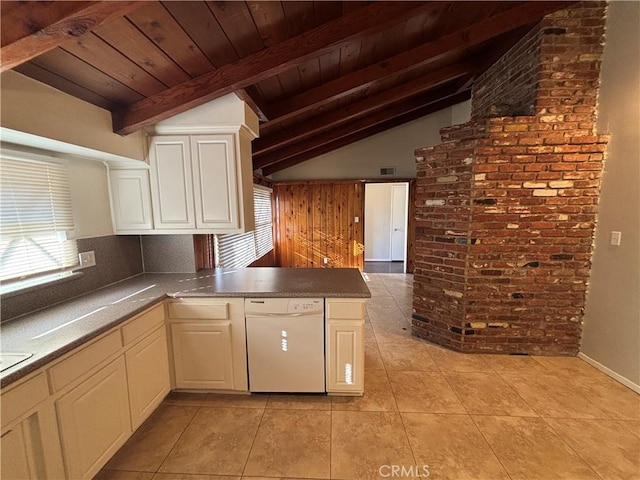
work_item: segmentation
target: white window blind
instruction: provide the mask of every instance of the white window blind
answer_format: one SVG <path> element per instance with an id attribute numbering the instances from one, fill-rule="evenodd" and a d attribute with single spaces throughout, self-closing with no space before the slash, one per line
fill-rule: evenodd
<path id="1" fill-rule="evenodd" d="M 4 153 L 0 161 L 0 281 L 16 280 L 26 277 L 62 270 L 78 264 L 78 254 L 75 240 L 71 240 L 74 228 L 71 200 L 66 164 L 53 160 L 47 161 L 7 157 Z"/>
<path id="2" fill-rule="evenodd" d="M 254 186 L 253 196 L 254 200 L 255 233 L 256 255 L 257 260 L 273 249 L 273 233 L 272 200 L 272 190 L 268 188 L 259 186 Z"/>
<path id="3" fill-rule="evenodd" d="M 221 234 L 215 235 L 215 265 L 219 268 L 242 268 L 249 265 L 273 249 L 272 215 L 271 202 L 272 190 L 263 186 L 254 185 L 253 193 L 255 225 L 255 231 L 238 234 Z"/>

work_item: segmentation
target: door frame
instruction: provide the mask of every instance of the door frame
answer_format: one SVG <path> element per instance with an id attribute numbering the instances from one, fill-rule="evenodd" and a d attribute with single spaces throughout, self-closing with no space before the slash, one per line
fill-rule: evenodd
<path id="1" fill-rule="evenodd" d="M 410 214 L 412 210 L 410 204 L 412 196 L 412 179 L 377 179 L 373 180 L 368 180 L 364 181 L 365 187 L 363 194 L 363 241 L 365 252 L 367 247 L 365 239 L 366 239 L 366 201 L 367 203 L 366 186 L 369 184 L 401 184 L 405 185 L 405 220 L 403 258 L 403 272 L 407 273 L 409 266 L 411 244 L 413 236 L 409 230 L 412 225 Z M 393 231 L 389 231 L 389 257 L 392 258 L 391 243 L 391 238 Z M 392 225 L 390 221 L 390 229 L 392 229 Z M 392 215 L 391 210 L 389 215 Z"/>

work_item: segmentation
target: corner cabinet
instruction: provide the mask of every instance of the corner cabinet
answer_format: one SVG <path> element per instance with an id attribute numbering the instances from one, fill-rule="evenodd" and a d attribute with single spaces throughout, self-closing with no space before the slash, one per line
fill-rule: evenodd
<path id="1" fill-rule="evenodd" d="M 150 138 L 149 153 L 151 192 L 154 228 L 165 233 L 238 233 L 252 230 L 254 226 L 252 189 L 251 136 L 238 129 L 238 132 L 194 135 L 158 135 Z"/>
<path id="2" fill-rule="evenodd" d="M 365 310 L 364 299 L 332 299 L 328 298 L 325 305 L 326 375 L 326 386 L 328 394 L 352 395 L 362 395 L 364 391 L 364 336 Z"/>

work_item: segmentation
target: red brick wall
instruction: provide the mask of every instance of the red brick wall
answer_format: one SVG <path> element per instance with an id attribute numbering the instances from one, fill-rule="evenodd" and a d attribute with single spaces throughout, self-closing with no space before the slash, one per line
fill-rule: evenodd
<path id="1" fill-rule="evenodd" d="M 472 98 L 472 119 L 502 116 L 533 115 L 575 115 L 569 121 L 583 122 L 588 119 L 594 120 L 603 43 L 605 2 L 581 2 L 573 7 L 550 14 L 490 68 L 474 82 Z"/>
<path id="2" fill-rule="evenodd" d="M 537 26 L 493 65 L 488 71 L 483 74 L 474 82 L 472 100 L 472 119 L 511 115 L 531 115 L 535 114 L 537 84 L 539 79 L 540 65 L 540 37 L 539 26 Z"/>
<path id="3" fill-rule="evenodd" d="M 549 16 L 510 53 L 515 72 L 522 72 L 522 65 L 538 57 L 533 93 L 519 98 L 535 99 L 533 115 L 486 118 L 503 107 L 493 108 L 494 99 L 505 98 L 519 85 L 503 81 L 508 62 L 499 62 L 487 72 L 474 89 L 473 115 L 475 119 L 464 125 L 442 129 L 442 145 L 416 150 L 418 174 L 416 204 L 416 265 L 414 281 L 414 314 L 411 331 L 416 335 L 461 351 L 552 354 L 576 354 L 579 347 L 582 317 L 589 274 L 599 188 L 607 137 L 594 135 L 594 127 L 604 19 L 604 4 L 587 2 Z M 514 75 L 523 82 L 522 89 L 530 87 L 530 75 Z"/>
<path id="4" fill-rule="evenodd" d="M 462 298 L 465 287 L 471 212 L 471 199 L 473 175 L 472 159 L 477 137 L 484 135 L 484 126 L 469 124 L 442 130 L 443 141 L 448 135 L 456 139 L 434 147 L 416 150 L 417 169 L 415 254 L 414 285 L 414 308 L 416 312 L 413 330 L 415 334 L 441 344 L 458 349 L 462 348 L 459 321 L 453 323 L 451 319 L 464 319 L 465 312 Z M 425 328 L 427 322 L 430 328 Z"/>

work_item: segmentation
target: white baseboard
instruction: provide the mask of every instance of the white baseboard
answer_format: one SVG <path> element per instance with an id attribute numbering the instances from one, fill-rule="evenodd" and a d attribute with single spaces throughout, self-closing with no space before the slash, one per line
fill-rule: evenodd
<path id="1" fill-rule="evenodd" d="M 577 356 L 583 360 L 617 381 L 621 383 L 635 392 L 640 393 L 640 385 L 634 383 L 630 380 L 617 373 L 581 352 Z"/>

